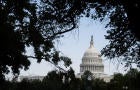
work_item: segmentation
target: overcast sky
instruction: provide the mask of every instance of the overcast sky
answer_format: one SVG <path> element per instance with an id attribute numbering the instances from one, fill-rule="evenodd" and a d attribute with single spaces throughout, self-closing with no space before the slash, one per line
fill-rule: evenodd
<path id="1" fill-rule="evenodd" d="M 71 32 L 67 33 L 66 33 L 64 37 L 60 39 L 60 41 L 55 43 L 56 48 L 62 52 L 65 55 L 71 58 L 73 63 L 72 66 L 75 71 L 76 74 L 79 73 L 80 69 L 80 66 L 79 66 L 81 63 L 82 57 L 84 53 L 89 46 L 91 35 L 93 35 L 94 41 L 94 47 L 100 52 L 103 47 L 105 47 L 105 46 L 108 42 L 105 38 L 104 36 L 106 33 L 105 25 L 107 21 L 100 23 L 102 22 L 91 20 L 92 19 L 83 18 L 80 20 L 79 27 L 79 28 Z M 36 60 L 31 59 L 31 65 L 29 69 L 30 70 L 24 71 L 22 69 L 21 74 L 22 75 L 40 75 L 42 76 L 47 75 L 47 72 L 52 70 L 56 68 L 55 67 L 49 63 L 42 61 L 40 64 L 36 63 Z M 102 57 L 104 65 L 104 71 L 105 73 L 110 75 L 114 73 L 115 72 L 124 72 L 124 70 L 120 64 L 118 69 L 117 66 L 119 65 L 117 64 L 111 63 L 111 62 L 103 57 Z M 32 55 L 32 48 L 29 48 L 28 50 L 28 54 Z"/>

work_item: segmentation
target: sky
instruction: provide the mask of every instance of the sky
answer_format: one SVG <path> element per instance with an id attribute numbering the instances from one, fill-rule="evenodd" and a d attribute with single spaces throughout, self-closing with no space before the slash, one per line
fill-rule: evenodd
<path id="1" fill-rule="evenodd" d="M 107 21 L 102 22 L 102 23 L 98 21 L 95 21 L 91 19 L 87 18 L 81 18 L 79 24 L 79 28 L 65 34 L 64 35 L 60 40 L 55 42 L 56 49 L 60 51 L 61 51 L 62 54 L 71 58 L 72 62 L 72 67 L 75 71 L 75 75 L 76 74 L 80 72 L 80 65 L 82 61 L 82 57 L 84 53 L 88 48 L 90 43 L 91 35 L 93 35 L 94 43 L 94 47 L 100 52 L 104 46 L 108 44 L 108 42 L 105 38 L 104 35 L 108 34 L 106 32 L 105 24 L 106 26 Z M 36 60 L 32 59 L 31 60 L 31 65 L 28 71 L 21 70 L 21 76 L 36 75 L 43 76 L 47 75 L 48 72 L 55 69 L 55 67 L 51 64 L 47 62 L 43 61 L 41 63 L 37 63 Z M 115 72 L 124 73 L 124 69 L 122 65 L 115 64 L 111 62 L 107 59 L 103 57 L 102 56 L 104 67 L 104 73 L 110 75 L 114 74 Z M 31 55 L 33 54 L 32 48 L 28 48 L 28 54 Z"/>

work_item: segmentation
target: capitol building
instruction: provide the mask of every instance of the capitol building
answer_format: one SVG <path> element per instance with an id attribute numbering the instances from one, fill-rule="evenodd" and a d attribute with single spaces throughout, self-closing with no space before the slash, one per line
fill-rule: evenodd
<path id="1" fill-rule="evenodd" d="M 100 53 L 98 52 L 94 46 L 93 36 L 91 36 L 90 46 L 89 47 L 85 52 L 82 58 L 82 63 L 80 65 L 80 73 L 78 73 L 77 77 L 81 78 L 81 74 L 82 76 L 85 71 L 90 71 L 93 75 L 93 77 L 97 78 L 102 79 L 107 82 L 109 82 L 112 77 L 113 76 L 110 76 L 106 74 L 104 74 L 104 67 Z"/>
<path id="2" fill-rule="evenodd" d="M 113 76 L 110 76 L 104 73 L 104 67 L 100 53 L 98 52 L 94 46 L 93 36 L 91 36 L 90 46 L 89 47 L 85 52 L 82 58 L 82 63 L 80 65 L 80 74 L 79 72 L 76 76 L 77 78 L 81 78 L 81 77 L 84 73 L 86 71 L 90 71 L 95 79 L 96 78 L 102 79 L 107 82 L 111 81 L 109 80 L 113 78 Z M 45 77 L 43 76 L 20 76 L 20 81 L 26 78 L 27 79 L 32 80 L 37 79 L 41 80 Z"/>

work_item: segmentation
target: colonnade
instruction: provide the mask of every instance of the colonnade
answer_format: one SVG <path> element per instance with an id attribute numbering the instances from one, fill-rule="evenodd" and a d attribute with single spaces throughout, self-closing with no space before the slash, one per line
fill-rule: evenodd
<path id="1" fill-rule="evenodd" d="M 83 65 L 81 64 L 80 68 L 80 72 L 83 72 L 87 70 L 93 72 L 103 72 L 104 68 L 104 66 L 103 65 L 99 66 L 89 65 Z"/>

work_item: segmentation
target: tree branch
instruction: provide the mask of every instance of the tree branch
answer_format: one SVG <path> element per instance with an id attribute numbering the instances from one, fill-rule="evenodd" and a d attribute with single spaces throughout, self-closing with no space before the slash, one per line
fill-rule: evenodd
<path id="1" fill-rule="evenodd" d="M 73 23 L 73 27 L 67 30 L 63 31 L 62 31 L 55 33 L 54 34 L 51 38 L 52 38 L 58 35 L 63 34 L 67 32 L 72 31 L 76 26 L 74 22 Z"/>
<path id="2" fill-rule="evenodd" d="M 52 64 L 57 68 L 60 70 L 64 71 L 65 72 L 67 71 L 65 70 L 51 61 L 47 61 Z M 32 58 L 37 59 L 37 57 L 33 56 L 27 56 L 27 58 Z M 44 60 L 46 59 L 42 57 L 41 59 L 45 59 Z"/>

